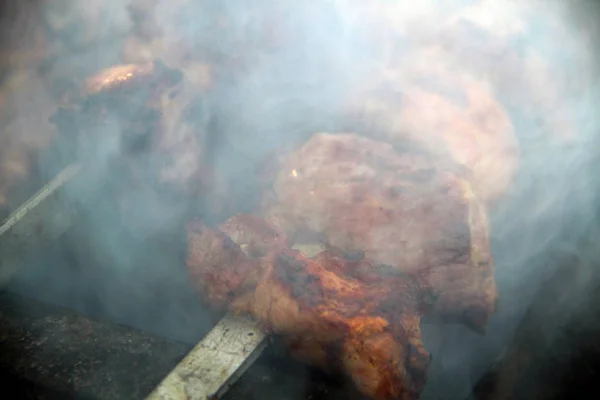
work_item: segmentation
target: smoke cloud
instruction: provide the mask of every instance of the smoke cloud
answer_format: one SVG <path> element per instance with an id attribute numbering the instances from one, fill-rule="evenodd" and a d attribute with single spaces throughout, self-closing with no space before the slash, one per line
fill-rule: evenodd
<path id="1" fill-rule="evenodd" d="M 568 7 L 556 1 L 537 2 L 497 1 L 373 1 L 272 2 L 134 0 L 134 6 L 151 13 L 142 32 L 164 42 L 132 42 L 137 17 L 126 0 L 97 1 L 42 0 L 23 2 L 10 11 L 28 24 L 16 23 L 5 29 L 2 53 L 10 55 L 2 64 L 0 155 L 0 187 L 16 163 L 45 179 L 74 159 L 47 120 L 60 104 L 66 82 L 80 81 L 99 69 L 131 60 L 161 59 L 171 68 L 182 69 L 187 80 L 197 86 L 198 65 L 208 65 L 212 84 L 202 108 L 194 111 L 194 126 L 235 210 L 248 212 L 257 206 L 256 167 L 270 152 L 300 144 L 316 131 L 336 131 L 343 123 L 336 114 L 347 93 L 381 69 L 407 60 L 422 47 L 440 43 L 457 50 L 439 62 L 465 61 L 465 72 L 489 71 L 481 80 L 491 87 L 501 87 L 495 93 L 509 113 L 519 142 L 520 168 L 509 194 L 490 211 L 499 305 L 483 338 L 457 326 L 424 326 L 425 344 L 435 357 L 424 399 L 467 398 L 472 387 L 507 346 L 540 285 L 553 274 L 559 254 L 580 254 L 580 240 L 597 232 L 597 135 L 600 121 L 596 111 L 600 93 L 593 39 L 599 36 L 583 18 L 591 12 L 580 5 Z M 104 186 L 100 200 L 83 208 L 82 219 L 54 255 L 24 270 L 14 281 L 11 289 L 193 343 L 211 327 L 208 318 L 188 285 L 182 261 L 182 225 L 190 215 L 202 214 L 207 220 L 219 221 L 223 215 L 211 215 L 209 192 L 203 204 L 190 204 L 185 198 L 169 195 L 146 173 L 159 163 L 152 151 L 140 157 L 141 180 L 134 185 L 115 172 L 115 159 L 125 151 L 118 140 L 123 128 L 117 121 L 93 133 L 95 168 Z M 467 47 L 453 41 L 460 39 L 460 29 L 475 29 Z M 581 279 L 581 297 L 596 278 L 589 260 L 589 279 Z M 15 161 L 6 162 L 8 154 L 24 154 Z M 45 153 L 32 163 L 31 152 Z M 5 105 L 15 112 L 5 116 Z M 81 193 L 68 193 L 77 201 Z"/>

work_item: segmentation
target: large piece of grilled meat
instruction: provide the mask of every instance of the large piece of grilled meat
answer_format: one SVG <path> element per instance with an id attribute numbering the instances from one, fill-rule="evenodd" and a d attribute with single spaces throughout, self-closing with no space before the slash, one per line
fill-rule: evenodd
<path id="1" fill-rule="evenodd" d="M 187 262 L 193 281 L 203 297 L 214 307 L 252 314 L 268 332 L 282 335 L 294 354 L 305 361 L 327 370 L 342 370 L 351 377 L 360 391 L 374 399 L 416 399 L 423 388 L 430 358 L 421 341 L 419 310 L 427 303 L 420 297 L 428 291 L 420 291 L 404 276 L 363 261 L 351 261 L 327 252 L 322 252 L 311 258 L 299 251 L 288 248 L 288 240 L 262 218 L 250 215 L 237 215 L 216 228 L 208 227 L 198 220 L 190 222 L 187 227 L 189 251 Z"/>
<path id="2" fill-rule="evenodd" d="M 266 218 L 293 240 L 320 242 L 327 248 L 342 254 L 363 255 L 365 260 L 376 265 L 387 265 L 389 270 L 405 272 L 436 291 L 439 298 L 433 310 L 444 317 L 462 322 L 479 331 L 483 329 L 489 316 L 494 310 L 497 297 L 488 234 L 489 229 L 485 207 L 473 189 L 467 171 L 458 170 L 454 164 L 445 164 L 427 154 L 414 151 L 398 152 L 389 144 L 351 134 L 321 134 L 314 136 L 299 149 L 285 158 L 275 179 L 271 196 L 266 207 Z"/>
<path id="3" fill-rule="evenodd" d="M 488 224 L 484 205 L 472 189 L 468 172 L 415 150 L 400 152 L 388 144 L 352 134 L 332 134 L 320 133 L 280 161 L 271 190 L 265 197 L 263 216 L 238 214 L 216 228 L 209 228 L 198 220 L 188 223 L 188 264 L 193 283 L 207 302 L 216 308 L 250 313 L 270 331 L 283 336 L 296 356 L 324 369 L 340 369 L 350 375 L 360 390 L 375 399 L 416 399 L 424 386 L 429 357 L 420 339 L 420 315 L 432 313 L 466 324 L 476 330 L 482 330 L 494 309 L 497 296 L 488 239 Z"/>

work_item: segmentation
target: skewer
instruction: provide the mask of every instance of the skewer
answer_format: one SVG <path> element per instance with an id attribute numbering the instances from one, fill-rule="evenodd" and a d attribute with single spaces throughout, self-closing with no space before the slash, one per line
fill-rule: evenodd
<path id="1" fill-rule="evenodd" d="M 81 179 L 74 179 L 81 175 L 82 165 L 74 163 L 62 170 L 52 181 L 47 184 L 10 215 L 0 226 L 0 287 L 7 283 L 24 263 L 23 260 L 25 256 L 42 247 L 51 243 L 68 230 L 77 212 L 77 207 L 65 199 L 67 190 L 77 190 L 72 184 L 80 184 Z"/>
<path id="2" fill-rule="evenodd" d="M 258 358 L 269 342 L 268 336 L 260 328 L 257 322 L 246 316 L 235 316 L 230 313 L 225 316 L 181 362 L 145 400 L 212 400 L 221 398 L 227 391 Z M 321 245 L 312 244 L 296 245 L 294 248 L 311 257 L 322 251 Z"/>
<path id="3" fill-rule="evenodd" d="M 190 352 L 176 367 L 156 388 L 145 400 L 212 400 L 221 398 L 228 390 L 252 364 L 257 359 L 268 343 L 268 336 L 261 330 L 256 322 L 247 317 L 227 314 Z"/>

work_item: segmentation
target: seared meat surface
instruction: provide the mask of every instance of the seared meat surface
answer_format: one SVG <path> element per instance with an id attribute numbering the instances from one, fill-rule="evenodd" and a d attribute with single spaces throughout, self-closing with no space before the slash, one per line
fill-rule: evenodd
<path id="1" fill-rule="evenodd" d="M 421 343 L 419 309 L 421 292 L 407 277 L 400 274 L 374 273 L 376 267 L 364 261 L 351 261 L 323 252 L 311 258 L 288 247 L 287 239 L 265 221 L 255 216 L 237 215 L 216 228 L 209 228 L 198 220 L 190 222 L 187 227 L 189 250 L 187 264 L 194 283 L 204 298 L 216 307 L 230 309 L 236 312 L 248 312 L 261 322 L 267 331 L 281 335 L 296 355 L 307 362 L 331 370 L 342 370 L 352 378 L 361 392 L 376 399 L 415 399 L 423 388 L 430 356 Z"/>
<path id="2" fill-rule="evenodd" d="M 480 331 L 495 308 L 496 292 L 488 234 L 489 228 L 484 205 L 473 189 L 467 174 L 451 164 L 444 164 L 429 155 L 413 151 L 400 153 L 389 144 L 350 134 L 320 134 L 314 136 L 299 149 L 288 156 L 280 167 L 265 213 L 267 220 L 284 232 L 288 238 L 322 243 L 331 250 L 343 254 L 363 254 L 365 260 L 376 265 L 387 265 L 390 270 L 406 273 L 434 289 L 439 297 L 434 310 L 449 318 L 458 320 Z"/>

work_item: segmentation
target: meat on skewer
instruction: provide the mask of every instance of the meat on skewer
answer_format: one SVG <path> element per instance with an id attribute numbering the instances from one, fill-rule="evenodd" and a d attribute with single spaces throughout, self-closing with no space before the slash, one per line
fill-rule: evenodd
<path id="1" fill-rule="evenodd" d="M 327 253 L 321 253 L 311 259 L 300 252 L 287 247 L 285 238 L 259 217 L 238 214 L 217 228 L 209 228 L 197 219 L 187 225 L 189 251 L 187 262 L 193 281 L 207 300 L 215 307 L 229 308 L 237 312 L 248 312 L 261 322 L 267 331 L 281 335 L 296 355 L 305 361 L 329 370 L 342 370 L 351 377 L 361 392 L 376 399 L 416 399 L 424 386 L 430 357 L 421 342 L 419 319 L 418 292 L 406 278 L 400 275 L 383 277 L 373 274 L 374 267 L 364 262 L 351 262 Z"/>

